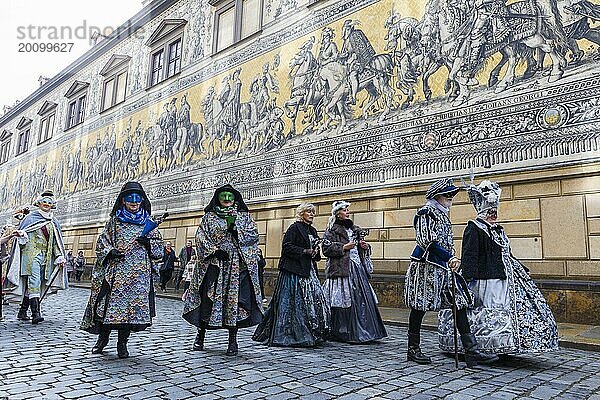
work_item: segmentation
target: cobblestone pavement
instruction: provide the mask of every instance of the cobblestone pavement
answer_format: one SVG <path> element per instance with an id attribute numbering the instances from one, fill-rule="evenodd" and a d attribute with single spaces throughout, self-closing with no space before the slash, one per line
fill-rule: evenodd
<path id="1" fill-rule="evenodd" d="M 503 361 L 492 367 L 471 369 L 455 370 L 453 360 L 436 352 L 436 334 L 424 331 L 423 347 L 435 360 L 431 367 L 405 362 L 406 328 L 388 327 L 389 338 L 378 344 L 360 345 L 329 343 L 315 349 L 268 348 L 251 341 L 252 328 L 240 333 L 240 356 L 225 357 L 226 331 L 208 331 L 204 352 L 191 352 L 195 330 L 180 318 L 181 302 L 167 299 L 157 299 L 158 316 L 149 330 L 132 335 L 129 345 L 130 359 L 121 360 L 116 357 L 116 336 L 115 332 L 103 355 L 91 355 L 90 350 L 96 337 L 78 329 L 89 291 L 84 289 L 70 289 L 44 301 L 43 313 L 47 320 L 36 326 L 16 320 L 16 305 L 5 307 L 5 321 L 0 323 L 0 399 L 104 399 L 108 398 L 141 399 L 235 398 L 240 399 L 360 399 L 369 398 L 392 399 L 432 399 L 437 398 L 460 399 L 600 399 L 600 353 L 566 349 L 540 356 L 522 356 Z"/>

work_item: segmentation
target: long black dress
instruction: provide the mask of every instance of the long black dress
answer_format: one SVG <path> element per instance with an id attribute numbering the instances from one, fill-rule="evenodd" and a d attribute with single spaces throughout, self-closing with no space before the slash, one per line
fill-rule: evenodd
<path id="1" fill-rule="evenodd" d="M 280 271 L 273 297 L 262 322 L 257 328 L 253 336 L 253 340 L 269 345 L 282 346 L 309 347 L 324 341 L 328 331 L 329 323 L 329 313 L 322 289 L 316 273 L 316 260 L 321 257 L 312 258 L 309 254 L 304 254 L 304 250 L 313 248 L 318 238 L 315 228 L 303 222 L 298 221 L 291 225 L 284 236 L 279 267 Z"/>

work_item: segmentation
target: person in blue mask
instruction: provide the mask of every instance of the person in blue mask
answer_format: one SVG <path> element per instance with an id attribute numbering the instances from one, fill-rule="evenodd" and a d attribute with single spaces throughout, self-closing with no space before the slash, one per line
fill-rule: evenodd
<path id="1" fill-rule="evenodd" d="M 110 218 L 98 239 L 96 246 L 96 262 L 91 273 L 91 293 L 81 326 L 82 330 L 98 335 L 98 339 L 92 350 L 92 354 L 101 354 L 108 343 L 111 330 L 118 330 L 117 351 L 119 358 L 127 358 L 129 354 L 126 346 L 130 333 L 142 331 L 152 324 L 152 319 L 155 315 L 155 296 L 153 282 L 157 281 L 158 273 L 155 261 L 162 258 L 164 245 L 156 223 L 150 216 L 151 205 L 141 185 L 136 182 L 127 182 L 121 190 L 110 214 Z"/>

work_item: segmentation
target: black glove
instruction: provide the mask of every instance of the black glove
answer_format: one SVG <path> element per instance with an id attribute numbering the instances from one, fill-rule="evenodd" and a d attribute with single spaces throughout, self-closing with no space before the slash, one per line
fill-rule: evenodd
<path id="1" fill-rule="evenodd" d="M 113 249 L 108 253 L 107 258 L 111 259 L 115 259 L 124 257 L 124 254 L 120 252 L 116 249 Z"/>
<path id="2" fill-rule="evenodd" d="M 219 249 L 214 252 L 214 256 L 220 261 L 229 261 L 229 254 L 225 251 L 221 249 Z"/>
<path id="3" fill-rule="evenodd" d="M 139 236 L 141 237 L 136 238 L 136 241 L 143 246 L 149 251 L 150 249 L 150 240 L 149 238 L 144 236 Z"/>

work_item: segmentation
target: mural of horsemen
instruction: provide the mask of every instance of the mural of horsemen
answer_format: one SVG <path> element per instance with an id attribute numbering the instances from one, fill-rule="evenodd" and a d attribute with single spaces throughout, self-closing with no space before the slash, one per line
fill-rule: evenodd
<path id="1" fill-rule="evenodd" d="M 529 87 L 555 84 L 582 71 L 590 71 L 599 59 L 600 33 L 600 5 L 593 0 L 426 0 L 419 5 L 420 15 L 409 14 L 401 1 L 391 2 L 388 14 L 357 13 L 321 27 L 265 55 L 214 76 L 198 85 L 164 97 L 161 102 L 63 145 L 52 159 L 38 159 L 27 168 L 21 166 L 5 178 L 0 197 L 6 204 L 17 205 L 50 186 L 59 194 L 110 187 L 123 180 L 149 178 L 226 161 L 256 156 L 263 157 L 269 152 L 286 146 L 360 131 L 364 127 L 380 125 L 421 114 L 426 110 L 444 110 L 454 107 L 471 105 Z M 458 126 L 438 141 L 448 145 L 471 133 L 462 133 Z M 399 148 L 408 151 L 416 146 L 399 137 Z M 475 137 L 487 138 L 485 126 Z"/>

